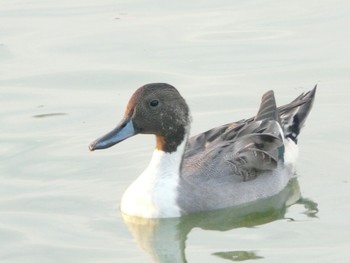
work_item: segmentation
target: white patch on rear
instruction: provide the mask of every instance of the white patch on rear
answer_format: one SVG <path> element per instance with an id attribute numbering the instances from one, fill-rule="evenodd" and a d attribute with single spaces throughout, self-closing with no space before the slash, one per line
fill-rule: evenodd
<path id="1" fill-rule="evenodd" d="M 295 172 L 296 167 L 295 167 L 299 153 L 298 146 L 293 140 L 289 138 L 285 138 L 284 133 L 282 127 L 278 124 L 279 128 L 283 141 L 285 149 L 284 154 L 284 165 L 290 169 L 292 173 L 296 173 Z"/>
<path id="2" fill-rule="evenodd" d="M 127 215 L 136 216 L 147 218 L 155 218 L 178 217 L 180 216 L 180 209 L 177 204 L 177 188 L 179 181 L 180 166 L 182 161 L 182 157 L 185 145 L 185 140 L 178 147 L 176 152 L 168 153 L 155 149 L 150 163 L 140 176 L 128 187 L 123 196 L 121 202 L 121 211 Z"/>
<path id="3" fill-rule="evenodd" d="M 291 168 L 293 173 L 294 171 L 295 173 L 295 166 L 298 156 L 299 152 L 297 144 L 291 139 L 289 138 L 285 138 L 284 142 L 285 150 L 284 157 L 285 165 Z"/>

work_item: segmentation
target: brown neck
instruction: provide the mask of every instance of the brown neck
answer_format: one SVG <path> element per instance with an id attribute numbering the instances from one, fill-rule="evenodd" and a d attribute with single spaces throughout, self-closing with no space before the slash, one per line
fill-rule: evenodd
<path id="1" fill-rule="evenodd" d="M 156 136 L 156 149 L 162 151 L 169 153 L 175 152 L 177 149 L 177 148 L 182 142 L 185 139 L 184 136 L 182 138 L 176 137 L 172 137 L 168 138 L 163 136 L 157 135 Z"/>

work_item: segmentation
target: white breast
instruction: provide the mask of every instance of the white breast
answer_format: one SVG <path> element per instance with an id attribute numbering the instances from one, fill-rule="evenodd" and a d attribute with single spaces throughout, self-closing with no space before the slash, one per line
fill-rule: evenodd
<path id="1" fill-rule="evenodd" d="M 177 204 L 177 188 L 179 180 L 179 171 L 182 159 L 182 155 L 184 150 L 185 142 L 178 146 L 177 151 L 172 153 L 168 153 L 157 150 L 154 151 L 150 164 L 138 178 L 128 187 L 121 200 L 121 211 L 127 215 L 145 217 L 145 218 L 176 217 L 180 216 L 180 209 Z"/>

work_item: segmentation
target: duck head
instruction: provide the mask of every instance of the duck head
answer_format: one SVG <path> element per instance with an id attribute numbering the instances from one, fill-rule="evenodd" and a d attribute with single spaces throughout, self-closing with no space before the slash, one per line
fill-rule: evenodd
<path id="1" fill-rule="evenodd" d="M 100 138 L 91 143 L 89 147 L 90 151 L 108 148 L 124 140 L 137 134 L 154 134 L 156 137 L 156 149 L 168 152 L 176 151 L 177 147 L 185 139 L 189 130 L 190 122 L 190 118 L 189 109 L 187 104 L 176 88 L 168 84 L 162 83 L 152 83 L 140 87 L 132 96 L 129 101 L 123 118 L 116 128 Z"/>

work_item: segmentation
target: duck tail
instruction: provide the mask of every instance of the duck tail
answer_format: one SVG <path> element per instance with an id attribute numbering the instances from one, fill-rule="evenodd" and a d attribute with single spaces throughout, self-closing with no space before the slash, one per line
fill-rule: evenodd
<path id="1" fill-rule="evenodd" d="M 299 134 L 301 129 L 304 125 L 305 121 L 311 110 L 314 101 L 317 85 L 313 89 L 306 93 L 301 94 L 294 100 L 290 103 L 286 105 L 282 106 L 278 108 L 280 116 L 281 123 L 285 138 L 290 138 L 297 144 Z"/>
<path id="2" fill-rule="evenodd" d="M 270 91 L 266 92 L 262 97 L 261 102 L 258 113 L 257 114 L 254 119 L 254 121 L 267 120 L 277 120 L 278 122 L 279 116 L 275 98 L 274 93 L 271 89 Z"/>

